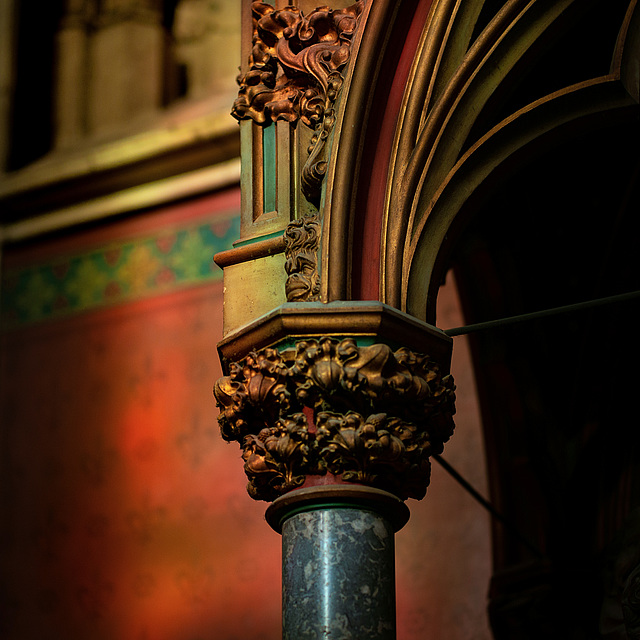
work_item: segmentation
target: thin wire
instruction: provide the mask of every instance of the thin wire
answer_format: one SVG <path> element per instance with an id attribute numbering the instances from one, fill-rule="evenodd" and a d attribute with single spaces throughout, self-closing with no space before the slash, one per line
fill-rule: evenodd
<path id="1" fill-rule="evenodd" d="M 489 512 L 493 518 L 498 521 L 507 529 L 525 546 L 538 558 L 543 558 L 543 555 L 538 548 L 525 537 L 513 523 L 502 514 L 483 496 L 458 472 L 446 461 L 440 455 L 432 454 L 432 458 L 436 460 L 467 492 Z"/>
<path id="2" fill-rule="evenodd" d="M 623 294 L 601 298 L 585 302 L 562 306 L 525 314 L 448 329 L 443 332 L 452 337 L 487 330 L 497 329 L 515 324 L 534 320 L 547 318 L 561 314 L 581 311 L 603 306 L 631 301 L 640 299 L 640 290 Z M 539 549 L 526 538 L 511 521 L 502 514 L 441 456 L 433 453 L 432 457 L 480 504 L 498 521 L 535 555 L 540 558 L 544 557 Z"/>
<path id="3" fill-rule="evenodd" d="M 636 291 L 579 303 L 557 307 L 540 311 L 489 321 L 444 330 L 444 333 L 452 337 L 487 330 L 500 328 L 514 324 L 553 316 L 565 313 L 580 311 L 597 307 L 630 301 L 640 299 L 640 291 Z"/>

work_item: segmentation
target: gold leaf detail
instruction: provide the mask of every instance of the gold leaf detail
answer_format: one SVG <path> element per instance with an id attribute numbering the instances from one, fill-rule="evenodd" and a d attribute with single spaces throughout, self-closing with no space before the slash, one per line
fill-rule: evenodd
<path id="1" fill-rule="evenodd" d="M 241 442 L 250 493 L 256 499 L 270 500 L 302 484 L 306 475 L 317 475 L 328 471 L 346 481 L 372 485 L 391 491 L 402 498 L 424 496 L 430 475 L 429 456 L 442 450 L 454 429 L 455 389 L 451 375 L 442 376 L 437 364 L 424 355 L 401 349 L 394 352 L 386 343 L 359 347 L 353 339 L 337 340 L 328 337 L 297 342 L 295 348 L 280 351 L 270 348 L 251 353 L 242 361 L 231 365 L 230 374 L 217 382 L 214 393 L 221 411 L 219 417 L 222 437 Z M 313 410 L 314 426 L 310 427 L 303 411 L 305 407 Z"/>

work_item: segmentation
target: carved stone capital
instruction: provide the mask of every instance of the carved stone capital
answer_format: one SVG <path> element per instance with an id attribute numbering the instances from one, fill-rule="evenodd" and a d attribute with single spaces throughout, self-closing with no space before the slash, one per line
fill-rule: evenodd
<path id="1" fill-rule="evenodd" d="M 429 482 L 431 453 L 440 453 L 452 433 L 455 396 L 452 377 L 442 373 L 439 364 L 428 357 L 405 348 L 393 349 L 383 342 L 360 346 L 354 338 L 323 338 L 298 340 L 293 347 L 278 349 L 270 347 L 251 352 L 241 360 L 230 364 L 229 374 L 216 383 L 214 392 L 220 411 L 219 422 L 223 439 L 237 441 L 242 445 L 250 495 L 256 499 L 273 500 L 287 491 L 302 486 L 308 476 L 331 474 L 342 482 L 368 485 L 389 491 L 401 498 L 423 498 Z"/>

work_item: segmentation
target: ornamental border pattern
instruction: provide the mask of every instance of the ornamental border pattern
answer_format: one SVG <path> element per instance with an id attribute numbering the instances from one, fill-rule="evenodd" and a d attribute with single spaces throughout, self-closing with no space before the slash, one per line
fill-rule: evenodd
<path id="1" fill-rule="evenodd" d="M 19 327 L 175 291 L 191 286 L 221 280 L 223 271 L 213 263 L 213 254 L 230 248 L 239 234 L 240 220 L 238 213 L 228 215 L 218 215 L 214 218 L 189 224 L 175 224 L 137 238 L 106 243 L 89 251 L 80 251 L 53 257 L 49 260 L 6 269 L 2 275 L 2 329 Z"/>

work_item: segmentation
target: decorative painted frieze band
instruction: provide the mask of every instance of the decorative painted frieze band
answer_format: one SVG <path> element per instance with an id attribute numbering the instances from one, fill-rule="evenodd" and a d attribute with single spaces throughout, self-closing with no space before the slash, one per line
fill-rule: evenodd
<path id="1" fill-rule="evenodd" d="M 61 254 L 46 260 L 6 268 L 2 275 L 2 328 L 10 328 L 53 319 L 175 291 L 179 289 L 222 279 L 222 270 L 213 263 L 212 258 L 215 253 L 229 248 L 239 233 L 239 217 L 235 211 L 224 216 L 204 222 L 184 224 L 167 228 L 133 239 L 108 242 L 88 250 Z"/>
<path id="2" fill-rule="evenodd" d="M 332 474 L 344 482 L 353 482 L 388 490 L 403 499 L 424 497 L 430 478 L 430 454 L 440 453 L 453 432 L 455 388 L 451 375 L 442 375 L 439 365 L 427 356 L 402 348 L 395 351 L 385 344 L 358 346 L 354 339 L 325 338 L 298 341 L 294 347 L 281 350 L 267 348 L 251 352 L 242 361 L 230 364 L 229 375 L 216 382 L 214 393 L 220 410 L 219 422 L 223 439 L 241 443 L 249 483 L 248 490 L 252 497 L 269 501 L 303 484 L 307 476 Z"/>

